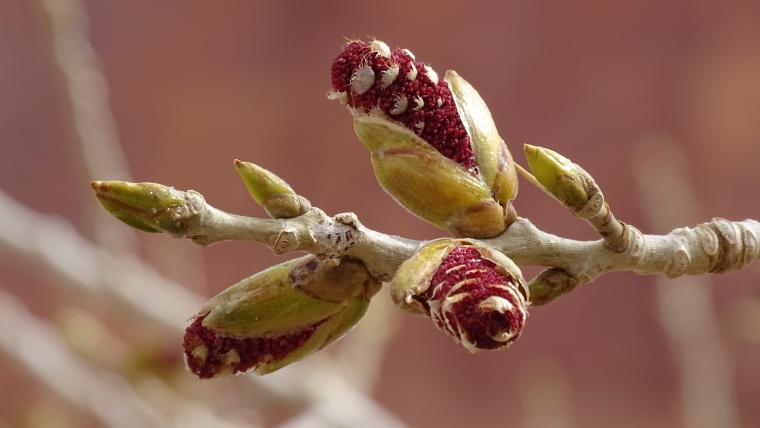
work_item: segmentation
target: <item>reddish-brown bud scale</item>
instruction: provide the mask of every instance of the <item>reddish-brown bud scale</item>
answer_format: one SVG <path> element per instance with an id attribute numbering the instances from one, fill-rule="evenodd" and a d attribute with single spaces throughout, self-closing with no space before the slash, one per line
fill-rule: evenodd
<path id="1" fill-rule="evenodd" d="M 428 66 L 422 62 L 416 62 L 409 52 L 396 48 L 387 57 L 371 49 L 370 44 L 360 41 L 350 41 L 332 64 L 331 77 L 333 90 L 346 94 L 346 104 L 364 113 L 368 113 L 374 109 L 381 109 L 386 116 L 402 124 L 438 150 L 444 156 L 460 164 L 473 175 L 477 175 L 477 167 L 469 136 L 461 120 L 448 85 Z"/>
<path id="2" fill-rule="evenodd" d="M 490 350 L 508 346 L 519 337 L 524 327 L 527 316 L 526 303 L 517 286 L 515 279 L 497 270 L 493 261 L 484 259 L 475 247 L 461 246 L 452 249 L 437 269 L 426 292 L 417 298 L 428 310 L 437 327 L 448 334 L 471 350 Z"/>
<path id="3" fill-rule="evenodd" d="M 187 327 L 184 338 L 183 346 L 187 364 L 192 373 L 203 379 L 211 378 L 223 373 L 233 374 L 254 369 L 261 363 L 266 363 L 280 360 L 303 345 L 314 333 L 320 323 L 315 323 L 296 332 L 275 337 L 261 338 L 239 338 L 222 336 L 202 325 L 205 315 L 200 315 Z"/>

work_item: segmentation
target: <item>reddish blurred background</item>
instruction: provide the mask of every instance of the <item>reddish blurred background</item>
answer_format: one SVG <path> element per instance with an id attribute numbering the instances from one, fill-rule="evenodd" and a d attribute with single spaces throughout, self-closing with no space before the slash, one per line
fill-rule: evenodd
<path id="1" fill-rule="evenodd" d="M 221 2 L 140 0 L 125 2 L 86 1 L 91 41 L 100 59 L 118 132 L 134 178 L 198 190 L 215 206 L 245 215 L 265 215 L 250 201 L 231 166 L 234 158 L 252 161 L 276 172 L 326 213 L 354 211 L 365 225 L 381 231 L 420 239 L 438 237 L 440 233 L 405 212 L 377 186 L 365 148 L 356 140 L 347 111 L 325 99 L 331 62 L 346 37 L 376 36 L 392 46 L 405 46 L 440 72 L 452 67 L 475 85 L 487 101 L 501 133 L 520 163 L 522 142 L 553 148 L 581 164 L 602 186 L 618 217 L 648 232 L 666 232 L 647 221 L 660 207 L 644 207 L 632 163 L 642 141 L 664 134 L 684 150 L 700 212 L 683 214 L 683 226 L 718 216 L 735 220 L 760 217 L 760 167 L 760 3 L 754 0 L 708 1 L 641 1 L 367 2 L 335 1 Z M 525 335 L 508 352 L 471 356 L 434 329 L 430 320 L 392 314 L 400 323 L 387 346 L 372 396 L 411 427 L 540 426 L 546 420 L 559 427 L 686 427 L 678 365 L 658 318 L 654 278 L 625 273 L 607 275 L 546 307 L 533 309 Z M 92 236 L 92 199 L 80 158 L 66 85 L 53 57 L 49 19 L 34 1 L 2 0 L 0 20 L 0 189 L 34 210 L 67 218 L 86 236 Z M 208 297 L 243 277 L 286 258 L 251 243 L 224 243 L 201 249 L 168 237 L 142 234 L 139 243 L 142 256 L 169 277 Z M 739 272 L 708 277 L 714 288 L 719 333 L 730 367 L 735 409 L 744 426 L 760 426 L 760 334 L 748 338 L 734 315 L 739 302 L 760 297 L 758 265 Z M 181 335 L 167 335 L 105 309 L 97 299 L 80 300 L 16 255 L 0 251 L 0 288 L 18 297 L 39 317 L 56 320 L 61 306 L 81 307 L 118 331 L 125 343 L 155 346 L 179 365 Z M 50 392 L 0 352 L 0 421 L 21 427 Z M 518 212 L 546 230 L 574 238 L 595 239 L 593 231 L 524 181 L 517 204 Z M 283 412 L 252 401 L 246 405 L 263 415 L 257 424 L 275 423 Z M 73 415 L 72 426 L 99 426 L 91 417 Z M 387 296 L 378 296 L 375 306 L 391 306 Z M 54 400 L 52 406 L 65 414 L 70 408 Z M 190 380 L 196 398 L 205 387 Z M 650 147 L 643 157 L 658 158 L 659 151 Z M 126 228 L 113 219 L 112 228 Z"/>

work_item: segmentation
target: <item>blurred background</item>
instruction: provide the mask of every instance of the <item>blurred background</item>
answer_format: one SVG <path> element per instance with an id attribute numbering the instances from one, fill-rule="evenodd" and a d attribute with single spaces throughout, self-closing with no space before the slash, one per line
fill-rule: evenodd
<path id="1" fill-rule="evenodd" d="M 252 243 L 221 243 L 202 249 L 166 236 L 135 233 L 99 209 L 87 183 L 94 178 L 152 181 L 200 191 L 211 204 L 228 211 L 255 216 L 266 215 L 249 198 L 232 167 L 233 158 L 252 161 L 275 172 L 327 213 L 353 211 L 370 228 L 421 240 L 441 234 L 402 210 L 377 186 L 366 151 L 356 139 L 346 109 L 326 100 L 330 65 L 346 37 L 375 36 L 393 46 L 406 47 L 441 72 L 452 67 L 479 89 L 518 162 L 522 162 L 521 143 L 550 147 L 580 163 L 599 182 L 618 217 L 653 234 L 719 217 L 736 220 L 760 217 L 760 4 L 756 0 L 419 2 L 289 1 L 164 1 L 0 0 L 0 383 L 0 427 L 200 426 L 369 427 L 735 427 L 760 425 L 760 265 L 730 274 L 673 280 L 624 273 L 607 275 L 551 304 L 532 310 L 525 335 L 507 352 L 473 356 L 438 332 L 428 319 L 400 315 L 385 293 L 377 296 L 367 316 L 353 333 L 320 355 L 266 377 L 245 376 L 201 382 L 184 370 L 181 355 L 182 326 L 204 300 L 244 277 L 286 259 Z M 523 181 L 517 211 L 545 230 L 579 239 L 596 239 L 592 230 Z"/>

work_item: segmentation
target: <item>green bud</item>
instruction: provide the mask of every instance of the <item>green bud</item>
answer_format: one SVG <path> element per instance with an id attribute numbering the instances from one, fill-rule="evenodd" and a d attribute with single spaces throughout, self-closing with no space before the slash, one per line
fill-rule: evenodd
<path id="1" fill-rule="evenodd" d="M 524 149 L 525 156 L 532 174 L 543 187 L 565 205 L 576 210 L 580 209 L 590 199 L 587 190 L 590 178 L 581 168 L 565 157 L 549 149 L 525 144 Z"/>
<path id="2" fill-rule="evenodd" d="M 462 121 L 471 139 L 471 144 L 476 156 L 478 169 L 481 176 L 490 189 L 496 200 L 503 205 L 516 198 L 518 187 L 518 181 L 513 159 L 506 145 L 500 136 L 490 112 L 485 102 L 474 87 L 453 70 L 447 70 L 444 79 L 448 84 Z"/>
<path id="3" fill-rule="evenodd" d="M 234 163 L 237 171 L 241 177 L 249 193 L 256 203 L 263 207 L 272 218 L 290 218 L 298 216 L 306 212 L 311 206 L 308 200 L 294 192 L 292 188 L 282 179 L 268 170 L 249 162 L 243 162 L 236 159 Z"/>
<path id="4" fill-rule="evenodd" d="M 300 359 L 326 346 L 350 330 L 366 312 L 370 298 L 379 290 L 379 283 L 372 278 L 362 263 L 353 259 L 331 260 L 320 260 L 310 255 L 273 266 L 234 285 L 210 300 L 200 311 L 186 332 L 184 344 L 188 365 L 192 372 L 202 378 L 247 371 L 252 368 L 259 374 L 268 373 Z"/>
<path id="5" fill-rule="evenodd" d="M 179 191 L 174 188 L 155 183 L 134 183 L 119 181 L 94 181 L 90 183 L 99 201 L 104 208 L 118 219 L 135 228 L 148 232 L 155 233 L 160 232 L 179 233 L 187 226 L 187 222 L 194 213 L 194 208 L 187 192 Z"/>
<path id="6" fill-rule="evenodd" d="M 530 302 L 534 305 L 542 305 L 550 302 L 560 296 L 574 289 L 577 285 L 578 281 L 563 270 L 558 268 L 554 268 L 546 270 L 530 281 L 528 285 L 530 292 Z"/>
<path id="7" fill-rule="evenodd" d="M 498 235 L 506 228 L 505 209 L 493 196 L 491 190 L 482 178 L 468 173 L 462 166 L 440 154 L 437 150 L 408 129 L 382 117 L 374 116 L 359 116 L 354 119 L 355 132 L 371 153 L 371 159 L 378 182 L 395 199 L 412 213 L 440 228 L 460 236 L 479 237 L 490 237 Z"/>

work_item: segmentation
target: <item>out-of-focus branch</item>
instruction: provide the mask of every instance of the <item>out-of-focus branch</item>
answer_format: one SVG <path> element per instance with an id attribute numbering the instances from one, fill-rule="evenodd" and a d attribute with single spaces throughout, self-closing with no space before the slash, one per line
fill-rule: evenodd
<path id="1" fill-rule="evenodd" d="M 706 277 L 686 277 L 675 280 L 657 279 L 657 294 L 659 317 L 680 372 L 681 395 L 684 426 L 692 428 L 705 428 L 719 426 L 728 428 L 741 426 L 732 382 L 733 374 L 729 358 L 723 345 L 709 281 Z M 700 216 L 693 185 L 689 181 L 685 156 L 672 141 L 662 138 L 642 144 L 638 149 L 634 167 L 644 211 L 650 222 L 656 229 L 668 229 L 682 220 L 694 221 Z"/>
<path id="2" fill-rule="evenodd" d="M 728 323 L 731 333 L 740 340 L 749 342 L 760 346 L 760 330 L 756 327 L 760 325 L 760 298 L 754 297 L 743 297 L 734 302 L 729 310 Z"/>
<path id="3" fill-rule="evenodd" d="M 36 377 L 43 384 L 49 387 L 68 402 L 94 415 L 108 427 L 162 427 L 203 428 L 211 426 L 221 428 L 241 428 L 245 425 L 228 421 L 212 413 L 208 409 L 185 398 L 180 399 L 164 387 L 162 400 L 147 400 L 121 377 L 88 364 L 74 353 L 44 321 L 38 319 L 28 312 L 22 303 L 0 289 L 0 326 L 23 326 L 23 329 L 0 328 L 0 348 L 16 360 Z M 153 383 L 153 392 L 159 386 Z"/>
<path id="4" fill-rule="evenodd" d="M 342 339 L 340 351 L 336 356 L 338 364 L 354 386 L 364 391 L 371 391 L 380 377 L 388 343 L 394 336 L 400 325 L 399 312 L 388 302 L 374 302 L 370 307 L 362 322 L 357 325 L 350 335 Z"/>
<path id="5" fill-rule="evenodd" d="M 119 137 L 115 118 L 110 107 L 108 82 L 102 68 L 99 57 L 90 39 L 87 9 L 83 0 L 39 0 L 42 11 L 50 25 L 51 53 L 61 73 L 61 82 L 69 102 L 70 117 L 86 181 L 107 176 L 126 180 L 130 178 L 128 162 Z M 89 198 L 84 198 L 92 224 L 94 241 L 109 251 L 134 253 L 137 248 L 136 235 L 129 229 L 112 227 L 111 219 Z M 194 283 L 203 283 L 196 278 L 204 278 L 202 264 L 190 248 L 179 246 L 166 250 L 165 246 L 172 243 L 159 244 L 159 251 L 147 252 L 165 268 L 182 278 L 192 278 Z M 174 260 L 180 259 L 185 264 L 180 267 Z M 168 253 L 172 254 L 172 259 L 161 255 Z"/>
<path id="6" fill-rule="evenodd" d="M 365 428 L 401 428 L 406 425 L 388 413 L 371 412 L 366 406 L 368 402 L 360 391 L 350 385 L 347 379 L 331 374 L 338 370 L 328 359 L 322 359 L 314 360 L 313 356 L 304 362 L 312 369 L 303 372 L 301 381 L 307 386 L 308 394 L 314 397 L 332 396 L 327 400 L 313 399 L 310 407 L 303 413 L 284 425 L 320 427 L 324 426 L 346 428 L 360 427 Z M 278 376 L 279 372 L 272 375 Z M 303 425 L 306 421 L 309 425 Z"/>
<path id="7" fill-rule="evenodd" d="M 107 81 L 102 73 L 98 57 L 89 39 L 89 27 L 88 18 L 83 0 L 39 0 L 41 7 L 49 22 L 53 55 L 59 70 L 69 103 L 71 118 L 76 137 L 77 146 L 87 179 L 106 176 L 128 180 L 130 176 L 128 163 L 119 140 L 116 124 L 110 109 Z M 129 230 L 112 228 L 102 210 L 97 210 L 93 204 L 89 204 L 93 221 L 95 239 L 98 243 L 113 251 L 132 251 L 136 245 L 135 236 Z"/>
<path id="8" fill-rule="evenodd" d="M 90 293 L 102 293 L 125 305 L 138 315 L 179 333 L 183 332 L 187 318 L 201 307 L 204 299 L 166 279 L 139 260 L 129 255 L 116 255 L 95 246 L 80 235 L 71 224 L 61 219 L 37 213 L 27 208 L 0 192 L 0 249 L 20 256 L 33 263 L 36 269 L 47 273 L 54 278 L 56 285 L 66 285 Z M 325 395 L 322 387 L 318 393 L 315 386 L 303 382 L 304 374 L 298 367 L 293 367 L 283 373 L 261 378 L 243 375 L 244 380 L 260 388 L 265 388 L 272 396 L 294 403 L 323 403 L 320 408 L 346 406 L 345 397 L 351 398 L 351 412 L 319 413 L 327 426 L 365 426 L 367 420 L 381 421 L 390 427 L 401 427 L 403 423 L 336 375 L 334 371 L 324 374 L 331 383 L 331 392 Z"/>
<path id="9" fill-rule="evenodd" d="M 66 285 L 88 292 L 105 294 L 159 325 L 181 331 L 189 314 L 203 303 L 203 299 L 164 278 L 133 256 L 126 254 L 116 255 L 94 245 L 79 234 L 70 223 L 60 218 L 35 213 L 0 191 L 0 248 L 23 257 L 25 261 L 34 263 L 36 270 L 50 275 L 55 281 L 55 285 Z"/>
<path id="10" fill-rule="evenodd" d="M 525 428 L 541 428 L 545 427 L 560 428 L 570 428 L 576 425 L 574 422 L 573 393 L 567 374 L 558 362 L 546 357 L 534 357 L 515 371 L 514 387 L 522 405 L 523 422 L 521 426 Z"/>
<path id="11" fill-rule="evenodd" d="M 82 0 L 40 0 L 41 5 L 49 20 L 54 54 L 58 66 L 63 76 L 71 104 L 72 114 L 81 153 L 88 177 L 94 177 L 106 175 L 126 179 L 130 177 L 127 159 L 121 148 L 114 118 L 110 112 L 107 82 L 100 68 L 99 59 L 88 37 L 89 25 L 85 6 Z"/>
<path id="12" fill-rule="evenodd" d="M 143 369 L 138 376 L 130 375 L 124 360 L 129 356 L 134 356 L 136 351 L 130 349 L 129 344 L 122 342 L 109 328 L 87 312 L 68 307 L 59 318 L 59 335 L 66 345 L 92 365 L 109 371 L 130 381 L 135 392 L 166 420 L 171 421 L 173 426 L 185 428 L 196 427 L 242 428 L 251 425 L 234 422 L 213 412 L 210 408 L 198 401 L 183 395 L 154 373 Z"/>
<path id="13" fill-rule="evenodd" d="M 76 358 L 45 324 L 29 313 L 23 305 L 13 297 L 0 290 L 0 325 L 6 326 L 0 329 L 0 349 L 18 362 L 44 384 L 48 386 L 68 402 L 94 415 L 107 426 L 116 428 L 151 427 L 167 426 L 159 418 L 122 379 L 104 372 L 100 372 Z"/>

